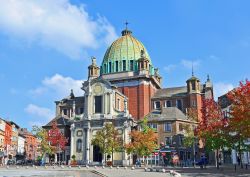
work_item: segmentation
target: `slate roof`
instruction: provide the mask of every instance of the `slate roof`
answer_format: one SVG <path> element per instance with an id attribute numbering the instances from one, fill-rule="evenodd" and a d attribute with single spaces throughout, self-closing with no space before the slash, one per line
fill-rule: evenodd
<path id="1" fill-rule="evenodd" d="M 69 119 L 62 116 L 57 116 L 44 126 L 42 127 L 48 127 L 52 126 L 53 121 L 56 121 L 58 126 L 63 126 L 70 125 L 69 121 L 71 121 Z"/>
<path id="2" fill-rule="evenodd" d="M 168 88 L 158 89 L 152 98 L 153 99 L 172 97 L 179 97 L 186 96 L 187 94 L 187 86 L 181 86 L 179 87 L 174 87 Z M 200 92 L 204 92 L 204 88 L 205 88 L 204 84 L 200 84 Z"/>
<path id="3" fill-rule="evenodd" d="M 150 121 L 159 121 L 174 120 L 172 121 L 177 120 L 185 120 L 187 121 L 188 119 L 183 112 L 176 107 L 168 107 L 166 108 L 162 108 L 162 110 L 156 110 L 152 111 L 147 117 L 149 122 Z"/>
<path id="4" fill-rule="evenodd" d="M 73 101 L 75 101 L 75 104 L 82 103 L 84 103 L 84 99 L 85 101 L 84 96 L 79 96 L 81 97 L 68 98 L 70 97 L 64 98 L 63 99 L 59 101 L 55 101 L 55 103 L 59 103 L 60 102 L 66 104 L 66 103 L 69 104 L 73 104 Z"/>
<path id="5" fill-rule="evenodd" d="M 187 94 L 187 87 L 185 86 L 181 86 L 183 87 L 176 87 L 168 88 L 158 89 L 154 96 L 152 97 L 155 98 L 169 97 L 178 96 L 183 96 Z"/>

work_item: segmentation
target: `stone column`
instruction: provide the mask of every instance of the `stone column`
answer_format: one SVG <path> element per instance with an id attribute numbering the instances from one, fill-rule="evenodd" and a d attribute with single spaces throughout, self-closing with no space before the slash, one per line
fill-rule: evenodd
<path id="1" fill-rule="evenodd" d="M 86 130 L 86 161 L 88 165 L 90 158 L 90 122 L 88 119 L 88 126 Z"/>
<path id="2" fill-rule="evenodd" d="M 71 137 L 70 150 L 70 158 L 71 160 L 71 156 L 72 156 L 74 152 L 74 147 L 75 149 L 74 144 L 74 137 L 75 129 L 75 125 L 76 124 L 72 123 L 70 128 L 71 132 Z"/>

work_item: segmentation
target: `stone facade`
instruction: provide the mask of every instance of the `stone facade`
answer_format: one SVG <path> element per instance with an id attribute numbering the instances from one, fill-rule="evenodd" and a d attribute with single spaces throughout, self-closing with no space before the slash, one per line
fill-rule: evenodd
<path id="1" fill-rule="evenodd" d="M 102 129 L 104 125 L 109 123 L 113 124 L 118 131 L 123 140 L 124 144 L 129 142 L 129 133 L 133 124 L 133 120 L 129 114 L 128 110 L 127 101 L 127 97 L 120 92 L 116 87 L 106 80 L 102 78 L 98 77 L 93 77 L 93 75 L 90 75 L 88 80 L 83 83 L 84 97 L 85 102 L 84 107 L 84 113 L 80 120 L 72 120 L 71 129 L 71 155 L 75 155 L 78 163 L 102 163 L 105 158 L 103 154 L 101 154 L 99 149 L 91 144 L 91 140 L 95 135 L 98 130 Z M 121 152 L 119 153 L 115 153 L 113 158 L 114 164 L 119 165 L 127 165 L 130 163 L 127 156 L 126 152 Z"/>

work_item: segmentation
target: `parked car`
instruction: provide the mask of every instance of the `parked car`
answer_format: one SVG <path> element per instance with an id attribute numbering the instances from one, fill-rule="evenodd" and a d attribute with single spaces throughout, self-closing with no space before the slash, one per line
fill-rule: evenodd
<path id="1" fill-rule="evenodd" d="M 7 165 L 15 165 L 15 161 L 12 159 L 11 159 L 7 161 Z"/>
<path id="2" fill-rule="evenodd" d="M 24 165 L 25 164 L 25 160 L 17 160 L 16 163 L 16 165 Z"/>
<path id="3" fill-rule="evenodd" d="M 34 161 L 32 160 L 27 160 L 26 163 L 26 165 L 34 165 Z"/>

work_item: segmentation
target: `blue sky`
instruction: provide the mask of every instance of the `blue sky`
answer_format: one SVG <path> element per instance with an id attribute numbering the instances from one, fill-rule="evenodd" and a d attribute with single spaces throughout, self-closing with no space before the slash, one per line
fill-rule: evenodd
<path id="1" fill-rule="evenodd" d="M 208 73 L 213 82 L 216 97 L 238 85 L 239 81 L 250 77 L 250 20 L 249 1 L 237 1 L 223 0 L 219 1 L 207 0 L 192 0 L 186 1 L 180 0 L 128 1 L 74 0 L 43 0 L 39 1 L 25 0 L 1 1 L 0 14 L 0 84 L 1 88 L 0 95 L 0 117 L 15 121 L 21 126 L 30 128 L 34 124 L 42 125 L 51 119 L 55 113 L 55 100 L 59 100 L 68 95 L 72 87 L 78 96 L 84 93 L 80 89 L 81 82 L 87 78 L 87 67 L 90 62 L 90 57 L 95 56 L 100 64 L 107 48 L 112 41 L 119 37 L 125 21 L 129 21 L 129 26 L 135 37 L 144 43 L 155 67 L 159 67 L 163 80 L 163 87 L 168 87 L 185 85 L 185 81 L 191 76 L 191 63 L 193 62 L 195 74 L 203 83 Z"/>

